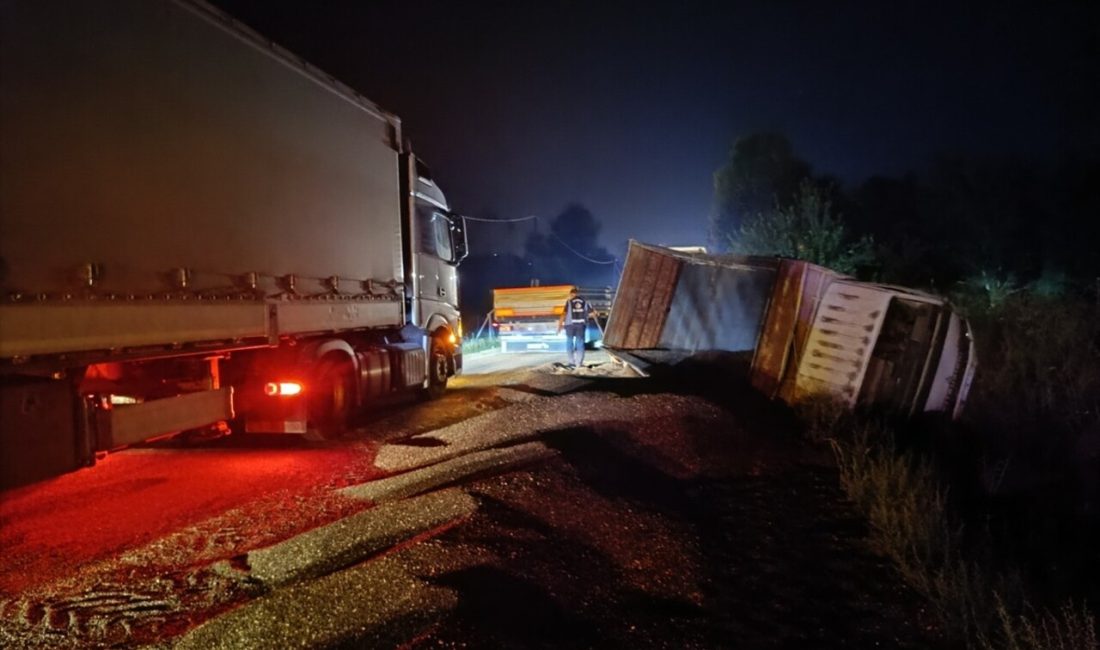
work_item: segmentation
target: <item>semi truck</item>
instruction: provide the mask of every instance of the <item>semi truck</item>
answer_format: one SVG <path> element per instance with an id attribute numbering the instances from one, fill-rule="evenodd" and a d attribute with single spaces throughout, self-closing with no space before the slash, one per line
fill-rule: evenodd
<path id="1" fill-rule="evenodd" d="M 358 409 L 399 392 L 439 395 L 462 366 L 456 268 L 467 250 L 464 224 L 404 137 L 401 119 L 202 0 L 115 0 L 109 4 L 55 0 L 11 0 L 0 3 L 0 474 L 7 485 L 21 484 L 95 462 L 96 454 L 174 432 L 239 430 L 335 437 Z"/>

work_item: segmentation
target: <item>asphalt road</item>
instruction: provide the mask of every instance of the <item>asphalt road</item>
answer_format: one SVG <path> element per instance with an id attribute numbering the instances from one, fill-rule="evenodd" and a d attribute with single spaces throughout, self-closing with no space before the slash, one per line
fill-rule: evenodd
<path id="1" fill-rule="evenodd" d="M 0 598 L 77 571 L 80 567 L 236 509 L 254 507 L 265 508 L 273 495 L 297 492 L 310 493 L 320 484 L 361 482 L 382 475 L 372 464 L 374 450 L 385 440 L 403 437 L 475 415 L 501 405 L 493 393 L 496 384 L 521 381 L 529 368 L 553 362 L 553 355 L 484 353 L 472 355 L 463 376 L 452 379 L 452 388 L 443 399 L 429 403 L 408 402 L 367 414 L 362 423 L 342 441 L 314 443 L 292 435 L 247 435 L 191 445 L 173 439 L 117 451 L 98 461 L 95 466 L 21 488 L 0 492 L 0 555 L 7 570 L 0 573 Z"/>
<path id="2" fill-rule="evenodd" d="M 464 355 L 463 376 L 479 383 L 484 375 L 493 375 L 540 367 L 556 363 L 566 363 L 566 358 L 563 352 L 530 352 L 502 353 L 494 351 Z M 585 355 L 584 364 L 603 364 L 609 362 L 609 355 L 604 350 L 588 350 Z"/>
<path id="3" fill-rule="evenodd" d="M 0 494 L 0 647 L 62 648 L 147 646 L 193 648 L 346 647 L 934 647 L 940 642 L 920 602 L 862 542 L 863 528 L 839 491 L 827 452 L 802 443 L 790 418 L 721 372 L 722 382 L 695 372 L 653 379 L 624 379 L 599 351 L 585 360 L 598 366 L 571 373 L 555 368 L 556 354 L 471 355 L 444 397 L 432 402 L 408 402 L 366 414 L 342 440 L 311 443 L 292 436 L 234 436 L 193 447 L 169 441 L 112 454 L 94 467 Z"/>
<path id="4" fill-rule="evenodd" d="M 91 467 L 0 494 L 0 647 L 19 647 L 5 642 L 4 634 L 25 624 L 39 627 L 56 609 L 53 631 L 62 636 L 89 622 L 69 613 L 82 611 L 71 602 L 74 593 L 117 578 L 119 558 L 141 556 L 149 562 L 135 577 L 154 581 L 168 575 L 194 581 L 189 568 L 235 556 L 359 512 L 370 505 L 338 494 L 338 489 L 371 481 L 387 474 L 375 466 L 375 453 L 386 443 L 449 425 L 509 405 L 500 395 L 502 385 L 539 386 L 552 391 L 570 378 L 530 372 L 535 367 L 554 363 L 553 354 L 504 355 L 492 352 L 470 355 L 464 375 L 454 378 L 444 398 L 427 403 L 411 399 L 365 414 L 341 441 L 310 442 L 294 435 L 240 435 L 194 444 L 171 438 L 107 454 Z M 168 622 L 173 629 L 189 626 L 202 617 Z M 131 593 L 126 584 L 116 584 L 115 593 Z M 245 595 L 230 593 L 219 597 L 230 602 Z M 111 608 L 122 606 L 107 598 Z"/>

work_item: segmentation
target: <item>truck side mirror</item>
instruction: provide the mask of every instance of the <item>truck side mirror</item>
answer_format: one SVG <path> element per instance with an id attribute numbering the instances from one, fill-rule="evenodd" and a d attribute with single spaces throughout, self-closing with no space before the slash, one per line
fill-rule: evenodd
<path id="1" fill-rule="evenodd" d="M 450 216 L 453 258 L 452 263 L 457 264 L 464 260 L 469 254 L 467 237 L 466 232 L 466 221 L 464 216 L 451 212 Z"/>

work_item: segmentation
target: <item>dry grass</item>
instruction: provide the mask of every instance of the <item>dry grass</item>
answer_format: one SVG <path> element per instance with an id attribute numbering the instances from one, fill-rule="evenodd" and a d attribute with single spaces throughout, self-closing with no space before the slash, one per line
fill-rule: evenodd
<path id="1" fill-rule="evenodd" d="M 1100 431 L 1100 306 L 1081 299 L 1045 297 L 1028 293 L 1021 293 L 994 305 L 963 299 L 963 307 L 975 330 L 980 367 L 967 412 L 967 418 L 1017 444 L 1033 441 L 1036 433 L 1053 429 L 1060 435 L 1072 437 Z"/>
<path id="2" fill-rule="evenodd" d="M 997 604 L 997 623 L 988 636 L 983 634 L 977 644 L 984 650 L 1075 650 L 1085 648 L 1094 649 L 1100 647 L 1094 618 L 1085 606 L 1076 606 L 1069 602 L 1056 611 L 1036 611 L 1028 607 L 1024 614 L 1012 614 L 999 598 Z"/>
<path id="3" fill-rule="evenodd" d="M 884 423 L 844 412 L 835 406 L 811 405 L 805 414 L 810 435 L 828 441 L 834 451 L 844 491 L 868 519 L 871 530 L 870 542 L 875 550 L 891 559 L 906 582 L 929 600 L 948 634 L 973 646 L 985 648 L 1096 650 L 1095 620 L 1086 608 L 1069 604 L 1054 610 L 1027 607 L 1022 584 L 1016 573 L 984 569 L 980 550 L 964 553 L 963 529 L 949 511 L 946 490 L 932 462 L 912 452 L 898 452 L 891 431 Z"/>

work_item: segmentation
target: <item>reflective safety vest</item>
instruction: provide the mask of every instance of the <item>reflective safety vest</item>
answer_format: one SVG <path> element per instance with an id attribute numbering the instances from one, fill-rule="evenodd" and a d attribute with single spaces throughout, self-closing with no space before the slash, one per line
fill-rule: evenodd
<path id="1" fill-rule="evenodd" d="M 567 300 L 565 307 L 565 324 L 586 323 L 588 315 L 591 310 L 589 304 L 583 298 L 578 297 Z"/>

